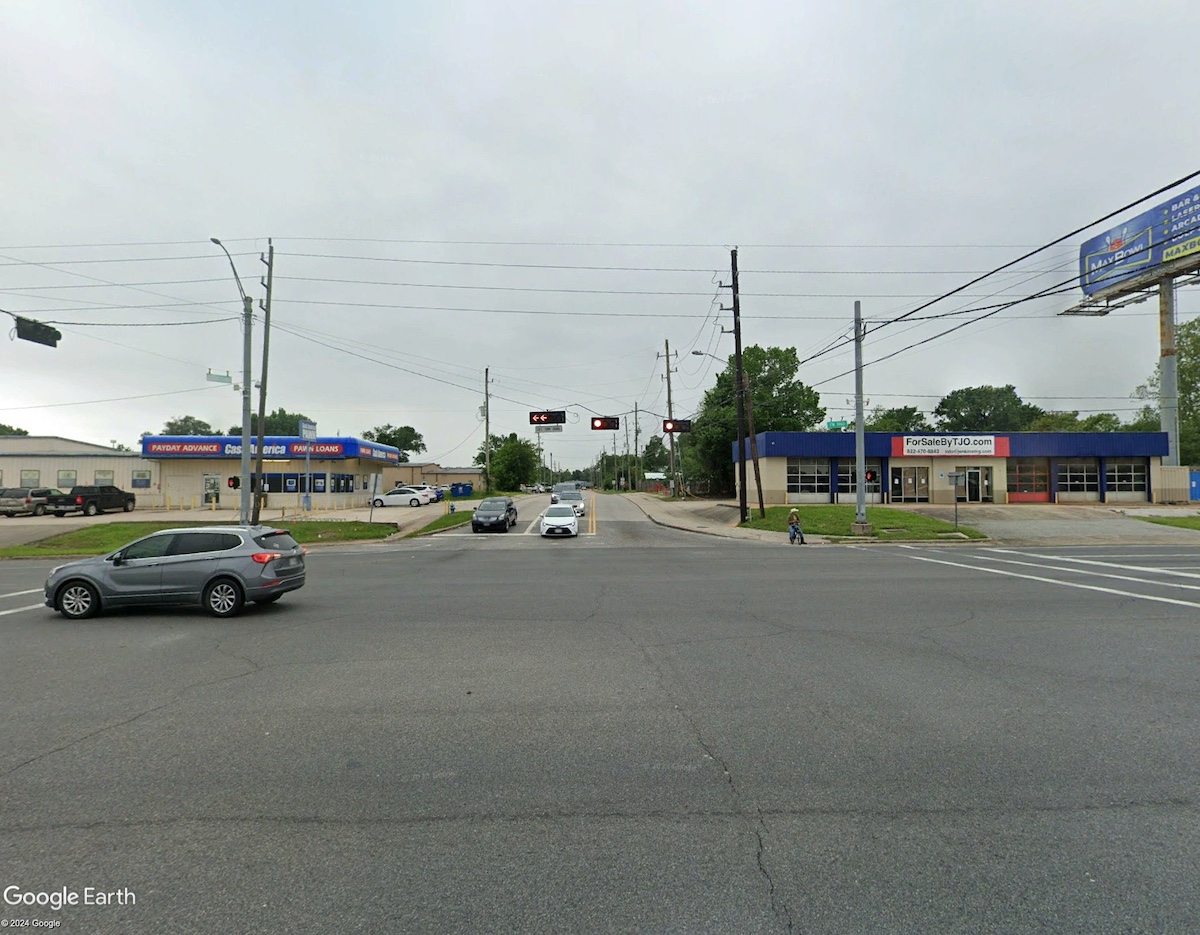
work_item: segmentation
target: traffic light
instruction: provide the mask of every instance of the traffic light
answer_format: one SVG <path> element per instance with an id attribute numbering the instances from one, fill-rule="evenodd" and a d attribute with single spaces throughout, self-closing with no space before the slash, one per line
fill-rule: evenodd
<path id="1" fill-rule="evenodd" d="M 874 470 L 865 470 L 865 481 L 868 483 L 875 483 L 878 479 L 878 472 Z"/>
<path id="2" fill-rule="evenodd" d="M 620 426 L 620 421 L 619 417 L 593 417 L 591 421 L 591 428 L 594 430 L 617 430 Z"/>
<path id="3" fill-rule="evenodd" d="M 62 336 L 58 330 L 44 323 L 14 315 L 16 322 L 16 332 L 18 338 L 52 347 L 56 347 Z"/>
<path id="4" fill-rule="evenodd" d="M 664 433 L 682 433 L 691 431 L 691 420 L 683 419 L 676 419 L 674 420 L 668 419 L 663 421 L 663 429 Z"/>
<path id="5" fill-rule="evenodd" d="M 227 478 L 227 487 L 235 489 L 240 489 L 240 477 L 236 476 L 231 476 Z"/>
<path id="6" fill-rule="evenodd" d="M 531 425 L 554 424 L 564 424 L 566 421 L 566 411 L 531 411 L 529 414 L 529 421 Z"/>

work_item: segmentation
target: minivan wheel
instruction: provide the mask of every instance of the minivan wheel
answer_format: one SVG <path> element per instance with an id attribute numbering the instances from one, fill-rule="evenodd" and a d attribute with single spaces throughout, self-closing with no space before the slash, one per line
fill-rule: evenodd
<path id="1" fill-rule="evenodd" d="M 235 616 L 242 608 L 244 599 L 240 586 L 233 580 L 226 578 L 221 578 L 210 583 L 204 591 L 203 602 L 208 613 L 216 617 L 222 618 Z"/>
<path id="2" fill-rule="evenodd" d="M 96 504 L 89 502 L 84 506 L 83 513 L 84 515 L 89 517 L 94 516 L 98 512 Z"/>
<path id="3" fill-rule="evenodd" d="M 58 593 L 56 604 L 58 611 L 66 618 L 75 620 L 88 618 L 94 615 L 99 609 L 99 596 L 95 587 L 84 581 L 73 581 L 64 586 Z"/>
<path id="4" fill-rule="evenodd" d="M 36 504 L 33 509 L 33 516 L 41 516 L 45 514 L 46 510 L 44 504 Z M 9 516 L 13 515 L 10 512 Z"/>

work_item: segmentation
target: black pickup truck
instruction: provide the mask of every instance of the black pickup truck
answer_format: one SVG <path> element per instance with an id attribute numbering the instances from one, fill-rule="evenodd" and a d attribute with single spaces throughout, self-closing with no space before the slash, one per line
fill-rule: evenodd
<path id="1" fill-rule="evenodd" d="M 69 493 L 49 497 L 46 504 L 46 510 L 53 513 L 56 517 L 62 517 L 69 512 L 81 512 L 87 516 L 92 516 L 100 512 L 119 509 L 129 512 L 135 508 L 136 496 L 111 485 L 97 485 L 95 486 L 74 486 Z"/>

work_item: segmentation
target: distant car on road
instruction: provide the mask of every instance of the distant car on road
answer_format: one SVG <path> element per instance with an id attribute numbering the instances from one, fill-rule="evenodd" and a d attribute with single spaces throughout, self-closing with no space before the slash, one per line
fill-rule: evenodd
<path id="1" fill-rule="evenodd" d="M 0 512 L 9 518 L 21 514 L 28 514 L 36 516 L 44 515 L 47 511 L 47 504 L 51 496 L 63 496 L 63 492 L 55 488 L 34 487 L 0 488 Z"/>
<path id="2" fill-rule="evenodd" d="M 372 500 L 374 507 L 403 506 L 410 506 L 415 507 L 425 505 L 430 502 L 430 496 L 428 492 L 408 487 L 399 487 L 385 493 L 375 495 Z"/>
<path id="3" fill-rule="evenodd" d="M 518 517 L 517 509 L 512 498 L 506 497 L 485 498 L 476 508 L 471 521 L 472 531 L 476 533 L 489 530 L 499 530 L 507 533 L 509 529 L 517 523 Z"/>
<path id="4" fill-rule="evenodd" d="M 578 518 L 573 507 L 567 504 L 556 504 L 548 507 L 542 516 L 540 524 L 540 533 L 542 537 L 565 536 L 577 537 L 579 533 Z"/>
<path id="5" fill-rule="evenodd" d="M 246 601 L 267 604 L 305 584 L 305 551 L 286 530 L 263 526 L 214 526 L 163 530 L 134 541 L 107 555 L 63 564 L 52 570 L 44 585 L 45 604 L 71 620 L 91 617 L 102 609 L 139 605 L 201 604 L 212 616 L 229 617 L 238 614 Z"/>
<path id="6" fill-rule="evenodd" d="M 129 512 L 135 509 L 136 499 L 134 494 L 128 493 L 112 485 L 86 485 L 73 487 L 68 494 L 59 494 L 47 498 L 46 510 L 61 518 L 68 512 L 80 512 L 87 516 L 93 516 L 100 512 L 119 509 Z"/>
<path id="7" fill-rule="evenodd" d="M 568 505 L 572 507 L 578 516 L 582 516 L 586 514 L 586 501 L 582 492 L 578 490 L 573 490 L 561 491 L 558 495 L 558 503 Z"/>

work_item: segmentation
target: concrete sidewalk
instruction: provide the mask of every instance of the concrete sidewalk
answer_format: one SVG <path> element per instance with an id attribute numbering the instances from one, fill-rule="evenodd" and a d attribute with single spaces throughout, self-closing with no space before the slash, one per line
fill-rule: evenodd
<path id="1" fill-rule="evenodd" d="M 788 544 L 788 534 L 784 532 L 775 532 L 738 527 L 739 506 L 736 501 L 701 500 L 693 498 L 678 500 L 666 500 L 652 494 L 638 492 L 625 495 L 642 510 L 652 522 L 669 528 L 726 538 L 775 544 Z M 810 543 L 826 543 L 823 537 L 806 535 L 805 539 Z"/>

